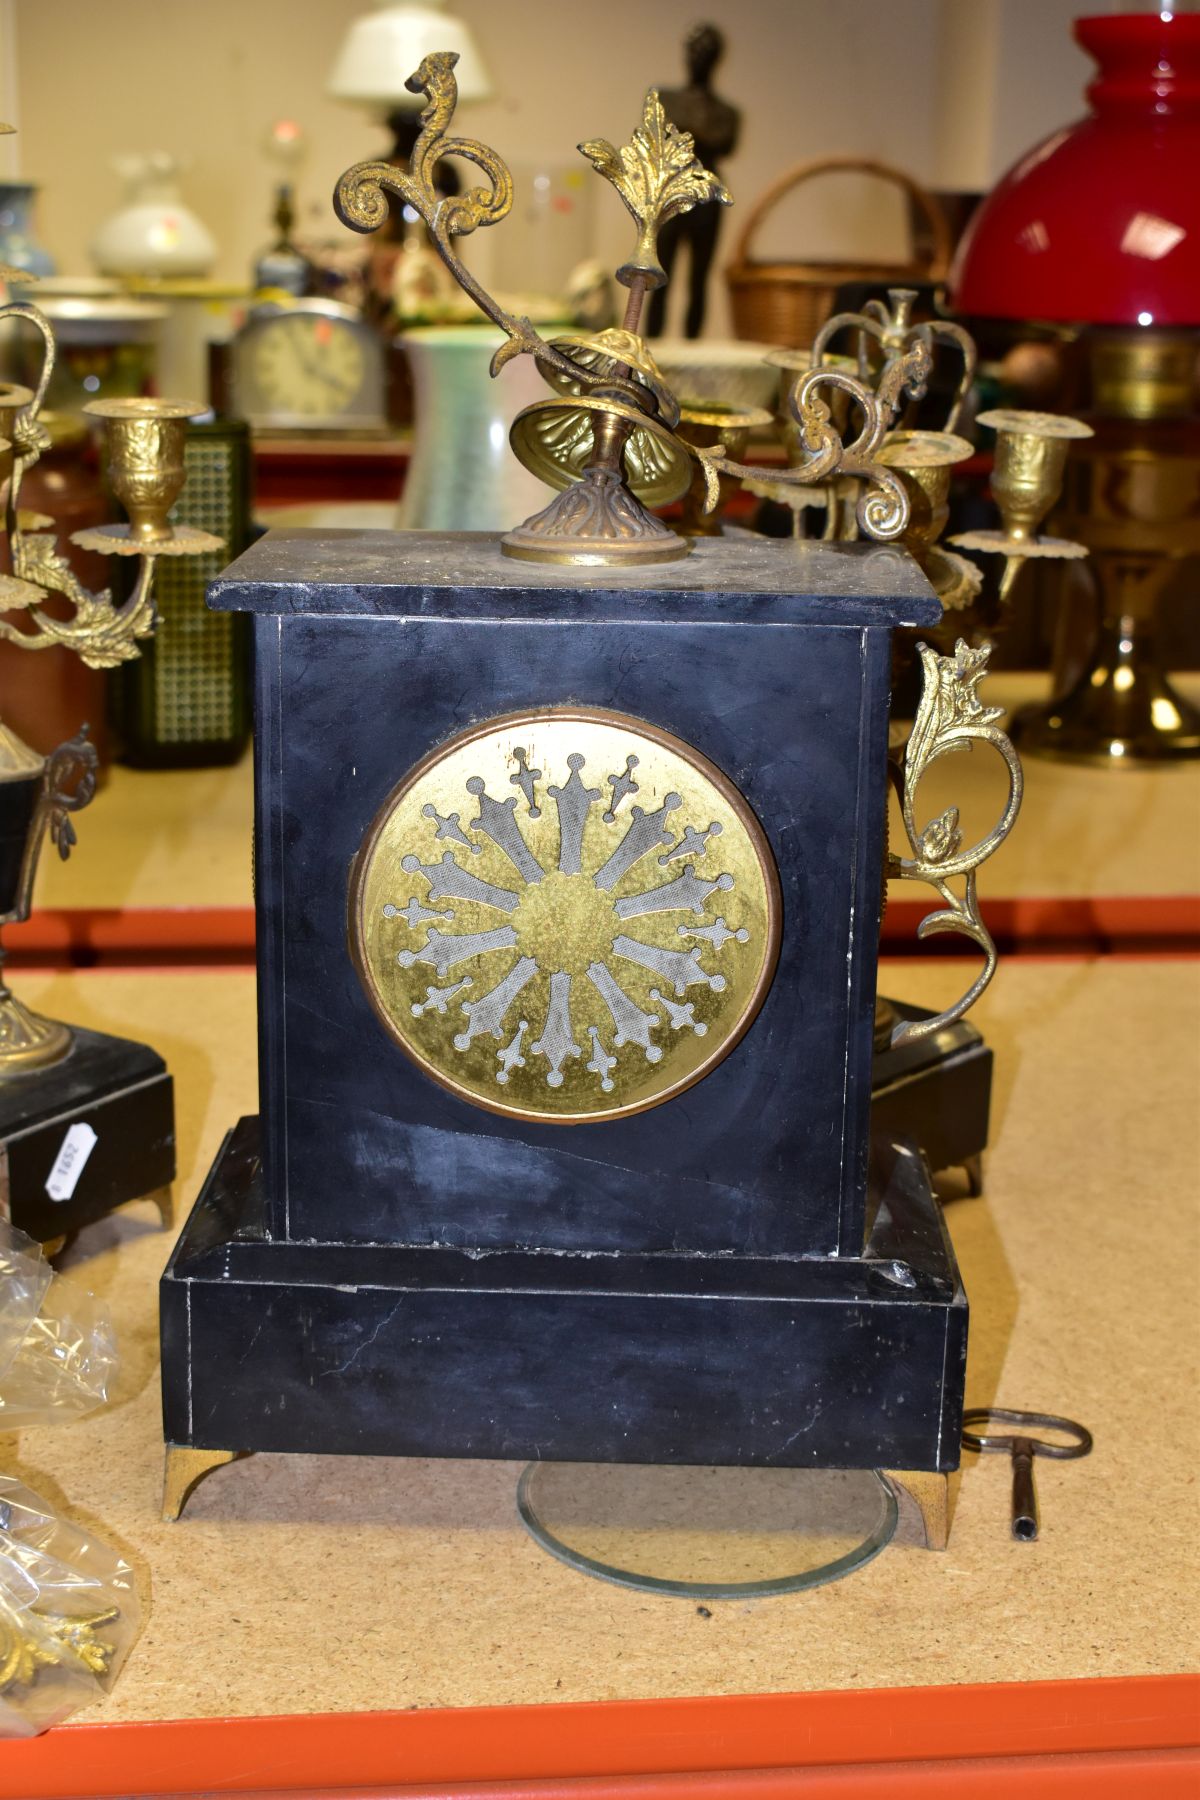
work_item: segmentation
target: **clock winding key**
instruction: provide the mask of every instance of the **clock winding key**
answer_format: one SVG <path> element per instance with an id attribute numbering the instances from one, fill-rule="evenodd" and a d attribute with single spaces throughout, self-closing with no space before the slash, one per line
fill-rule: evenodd
<path id="1" fill-rule="evenodd" d="M 1068 1460 L 1088 1456 L 1093 1446 L 1092 1434 L 1083 1426 L 1063 1416 L 991 1407 L 964 1411 L 962 1441 L 965 1448 L 980 1453 L 997 1452 L 1010 1454 L 1012 1462 L 1012 1537 L 1022 1541 L 1035 1541 L 1039 1534 L 1039 1516 L 1034 1476 L 1034 1457 L 1039 1456 Z M 1031 1435 L 1027 1429 L 1009 1435 L 977 1434 L 968 1430 L 966 1426 L 984 1424 L 989 1421 L 1026 1428 L 1039 1427 L 1072 1436 L 1075 1441 L 1062 1443 Z"/>

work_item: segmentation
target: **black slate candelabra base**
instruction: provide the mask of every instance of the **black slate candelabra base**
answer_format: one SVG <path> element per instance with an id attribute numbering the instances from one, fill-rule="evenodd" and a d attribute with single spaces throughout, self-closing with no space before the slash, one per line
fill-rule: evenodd
<path id="1" fill-rule="evenodd" d="M 154 1197 L 166 1224 L 170 1222 L 169 1184 L 175 1175 L 174 1085 L 161 1056 L 147 1045 L 75 1027 L 71 1049 L 58 1063 L 5 1077 L 0 1083 L 0 1208 L 15 1226 L 43 1244 L 54 1244 L 133 1199 Z M 85 1153 L 69 1194 L 51 1178 L 74 1126 L 87 1126 L 96 1134 L 94 1144 L 84 1140 Z M 60 1190 L 57 1199 L 47 1183 Z"/>
<path id="2" fill-rule="evenodd" d="M 962 1020 L 925 1038 L 876 1052 L 873 1061 L 871 1126 L 875 1135 L 914 1142 L 932 1171 L 960 1167 L 965 1170 L 970 1193 L 979 1194 L 982 1186 L 982 1155 L 988 1141 L 993 1054 L 978 1030 Z M 891 1004 L 901 1019 L 930 1018 L 929 1011 L 895 1000 Z"/>
<path id="3" fill-rule="evenodd" d="M 800 1467 L 880 1467 L 946 1471 L 957 1466 L 968 1304 L 922 1158 L 905 1143 L 877 1146 L 867 1242 L 861 1256 L 840 1258 L 561 1252 L 277 1241 L 268 1236 L 257 1119 L 250 1118 L 227 1137 L 161 1282 L 164 1425 L 168 1448 Z"/>

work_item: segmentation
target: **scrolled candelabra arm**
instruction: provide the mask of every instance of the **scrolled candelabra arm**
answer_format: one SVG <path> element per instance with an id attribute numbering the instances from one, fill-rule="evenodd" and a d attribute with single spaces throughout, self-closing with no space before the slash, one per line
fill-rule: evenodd
<path id="1" fill-rule="evenodd" d="M 973 385 L 978 361 L 978 352 L 974 338 L 966 329 L 954 321 L 934 320 L 929 323 L 928 330 L 934 341 L 942 341 L 956 346 L 962 355 L 963 365 L 954 399 L 942 429 L 950 434 L 957 431 L 963 408 Z"/>
<path id="2" fill-rule="evenodd" d="M 950 931 L 971 938 L 984 952 L 984 967 L 967 992 L 951 1007 L 932 1018 L 900 1022 L 891 1035 L 892 1046 L 933 1035 L 962 1018 L 988 986 L 997 965 L 996 947 L 978 909 L 976 872 L 1008 836 L 1019 812 L 1023 793 L 1023 771 L 1013 744 L 997 723 L 1004 709 L 983 706 L 976 691 L 986 671 L 991 645 L 971 648 L 960 638 L 952 656 L 943 656 L 925 644 L 918 647 L 924 675 L 922 698 L 899 768 L 901 810 L 912 857 L 888 856 L 888 877 L 924 881 L 933 887 L 945 905 L 925 917 L 917 930 L 921 939 Z M 921 829 L 917 822 L 917 792 L 924 773 L 935 759 L 958 749 L 971 749 L 977 741 L 990 745 L 1001 755 L 1008 771 L 1009 793 L 1001 818 L 986 836 L 964 850 L 957 808 L 951 807 Z M 964 879 L 963 893 L 956 892 L 949 884 L 956 878 Z"/>
<path id="3" fill-rule="evenodd" d="M 859 477 L 866 483 L 855 508 L 860 529 L 871 538 L 886 542 L 901 537 L 909 522 L 909 495 L 896 473 L 878 460 L 878 452 L 906 396 L 918 398 L 923 394 L 931 365 L 929 345 L 920 339 L 888 363 L 875 390 L 846 370 L 815 365 L 799 379 L 787 402 L 798 428 L 801 461 L 771 475 L 773 485 L 808 487 L 826 483 L 834 477 Z M 839 435 L 823 392 L 830 388 L 847 394 L 863 418 L 859 435 L 848 444 Z M 706 484 L 722 473 L 744 480 L 757 478 L 762 470 L 731 460 L 718 448 L 705 453 Z"/>
<path id="4" fill-rule="evenodd" d="M 49 445 L 50 437 L 39 417 L 55 364 L 56 346 L 50 323 L 37 307 L 25 302 L 13 302 L 0 307 L 0 320 L 22 319 L 33 326 L 43 340 L 42 363 L 37 385 L 31 397 L 24 390 L 24 402 L 4 428 L 3 435 L 12 442 L 13 458 L 6 503 L 6 526 L 13 570 L 20 579 L 31 579 L 21 568 L 24 535 L 19 528 L 18 502 L 23 477 Z"/>
<path id="5" fill-rule="evenodd" d="M 880 380 L 885 379 L 891 366 L 917 343 L 926 345 L 931 361 L 935 345 L 940 342 L 955 346 L 962 358 L 962 369 L 953 400 L 942 429 L 954 433 L 976 372 L 977 348 L 971 333 L 954 321 L 938 319 L 913 323 L 911 315 L 917 291 L 908 289 L 889 289 L 887 304 L 879 300 L 868 300 L 859 313 L 837 313 L 824 323 L 813 342 L 812 365 L 817 368 L 831 343 L 841 331 L 853 330 L 859 334 L 858 358 L 860 380 L 869 381 L 871 374 L 866 340 L 874 339 L 883 351 L 884 367 Z"/>
<path id="6" fill-rule="evenodd" d="M 139 642 L 153 634 L 157 622 L 153 599 L 154 557 L 147 555 L 140 560 L 137 576 L 128 599 L 118 607 L 113 605 L 108 589 L 94 595 L 81 586 L 60 554 L 51 535 L 38 533 L 24 539 L 26 554 L 22 562 L 23 578 L 42 584 L 31 591 L 34 600 L 44 599 L 46 590 L 65 594 L 76 610 L 69 620 L 58 619 L 30 605 L 25 613 L 29 630 L 0 617 L 0 637 L 24 650 L 45 650 L 59 645 L 74 651 L 89 668 L 110 668 L 137 657 Z"/>
<path id="7" fill-rule="evenodd" d="M 590 391 L 603 379 L 548 343 L 527 318 L 514 316 L 488 293 L 455 252 L 454 239 L 500 222 L 511 210 L 514 194 L 511 172 L 499 154 L 475 139 L 445 136 L 457 104 L 457 85 L 453 72 L 458 53 L 436 52 L 426 56 L 405 85 L 413 93 L 424 93 L 428 101 L 420 116 L 422 128 L 412 152 L 408 172 L 382 161 L 365 161 L 351 167 L 340 178 L 334 192 L 333 207 L 342 224 L 362 234 L 378 230 L 388 219 L 390 194 L 412 208 L 426 224 L 436 250 L 454 278 L 482 312 L 506 334 L 506 342 L 497 350 L 490 366 L 493 376 L 515 355 L 533 354 L 541 366 Z M 476 165 L 490 182 L 453 197 L 440 194 L 434 183 L 434 165 L 445 156 L 455 156 Z M 611 377 L 603 383 L 640 407 L 645 406 L 646 388 Z"/>

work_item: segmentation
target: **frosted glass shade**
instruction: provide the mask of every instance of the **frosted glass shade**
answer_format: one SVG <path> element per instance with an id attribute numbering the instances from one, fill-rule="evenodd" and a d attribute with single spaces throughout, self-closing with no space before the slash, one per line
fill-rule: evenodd
<path id="1" fill-rule="evenodd" d="M 426 4 L 384 4 L 356 19 L 348 29 L 333 67 L 328 89 L 332 97 L 388 110 L 408 104 L 415 110 L 425 103 L 420 96 L 409 93 L 404 84 L 426 55 L 436 51 L 456 51 L 460 57 L 455 70 L 460 100 L 488 99 L 492 91 L 488 73 L 469 26 L 443 11 L 439 0 L 426 0 Z"/>

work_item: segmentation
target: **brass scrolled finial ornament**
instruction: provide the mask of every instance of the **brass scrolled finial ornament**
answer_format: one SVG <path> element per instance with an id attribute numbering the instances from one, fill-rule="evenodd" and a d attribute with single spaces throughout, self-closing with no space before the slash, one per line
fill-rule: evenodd
<path id="1" fill-rule="evenodd" d="M 618 150 L 606 139 L 589 140 L 577 147 L 599 173 L 614 186 L 640 230 L 634 256 L 616 271 L 616 280 L 630 289 L 640 282 L 645 292 L 665 286 L 668 278 L 658 259 L 657 232 L 668 220 L 711 200 L 729 206 L 733 199 L 716 175 L 697 160 L 691 135 L 668 122 L 658 92 L 652 89 L 646 96 L 642 121 L 628 145 Z"/>
<path id="2" fill-rule="evenodd" d="M 457 282 L 507 338 L 492 360 L 493 376 L 516 354 L 532 354 L 554 395 L 523 410 L 509 434 L 514 453 L 539 478 L 562 490 L 547 507 L 501 539 L 506 555 L 566 564 L 637 567 L 688 555 L 692 539 L 672 531 L 647 508 L 682 498 L 701 470 L 705 512 L 717 505 L 720 474 L 740 476 L 747 472 L 723 448 L 690 445 L 679 432 L 680 405 L 663 381 L 638 331 L 645 296 L 667 280 L 657 254 L 657 233 L 664 222 L 702 203 L 730 204 L 727 189 L 696 158 L 692 136 L 668 123 L 656 90 L 647 94 L 640 123 L 623 148 L 597 137 L 578 149 L 616 190 L 638 228 L 635 250 L 616 275 L 630 291 L 622 326 L 615 332 L 545 341 L 527 318 L 511 315 L 460 262 L 453 240 L 504 219 L 514 199 L 510 173 L 497 153 L 475 140 L 446 136 L 457 99 L 453 52 L 427 55 L 406 86 L 427 98 L 408 173 L 382 162 L 357 163 L 336 184 L 334 210 L 345 225 L 362 232 L 377 229 L 387 217 L 390 194 L 410 206 L 425 222 L 435 247 Z M 929 365 L 927 344 L 893 360 L 877 391 L 843 371 L 813 370 L 794 397 L 806 455 L 784 478 L 798 486 L 820 482 L 843 470 L 868 480 L 858 511 L 862 529 L 875 538 L 898 538 L 907 523 L 908 498 L 902 483 L 875 456 L 904 393 L 919 393 Z M 454 198 L 440 195 L 432 182 L 435 163 L 450 154 L 479 167 L 490 184 Z M 835 377 L 862 411 L 860 437 L 844 446 L 820 389 Z"/>

